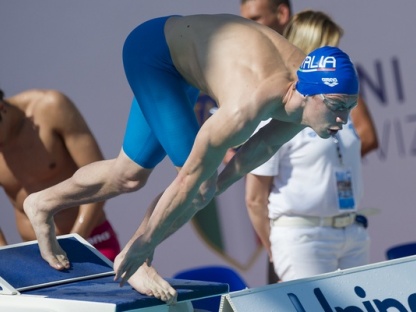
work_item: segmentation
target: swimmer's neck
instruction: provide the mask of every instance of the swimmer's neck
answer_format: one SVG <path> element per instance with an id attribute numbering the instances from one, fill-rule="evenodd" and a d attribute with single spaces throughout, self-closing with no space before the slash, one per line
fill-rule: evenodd
<path id="1" fill-rule="evenodd" d="M 296 89 L 296 82 L 298 81 L 294 81 L 289 84 L 285 93 L 282 99 L 276 103 L 277 107 L 274 111 L 272 118 L 275 119 L 287 122 L 300 123 L 302 119 L 304 104 L 304 96 L 299 93 Z"/>

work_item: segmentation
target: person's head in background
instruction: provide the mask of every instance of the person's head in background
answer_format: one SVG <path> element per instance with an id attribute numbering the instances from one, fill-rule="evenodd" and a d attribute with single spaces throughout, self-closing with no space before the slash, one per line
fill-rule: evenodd
<path id="1" fill-rule="evenodd" d="M 326 46 L 338 46 L 344 30 L 338 25 L 326 14 L 320 11 L 306 10 L 295 14 L 291 19 L 284 31 L 283 34 L 289 41 L 299 48 L 306 54 L 308 54 L 319 47 Z"/>
<path id="2" fill-rule="evenodd" d="M 241 16 L 254 21 L 269 27 L 279 33 L 279 34 L 283 34 L 284 29 L 289 22 L 291 15 L 291 5 L 290 0 L 241 0 L 240 10 Z"/>

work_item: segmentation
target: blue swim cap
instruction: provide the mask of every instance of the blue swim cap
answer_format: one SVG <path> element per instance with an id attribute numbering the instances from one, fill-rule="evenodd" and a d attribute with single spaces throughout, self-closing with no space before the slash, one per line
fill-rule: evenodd
<path id="1" fill-rule="evenodd" d="M 348 55 L 336 47 L 324 46 L 313 51 L 305 58 L 297 72 L 298 80 L 296 88 L 302 95 L 331 94 L 358 94 L 359 88 L 358 78 L 355 68 Z"/>

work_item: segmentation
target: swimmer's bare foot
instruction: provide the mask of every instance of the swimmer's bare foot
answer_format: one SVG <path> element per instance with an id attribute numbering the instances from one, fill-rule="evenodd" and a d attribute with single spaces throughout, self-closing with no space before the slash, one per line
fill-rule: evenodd
<path id="1" fill-rule="evenodd" d="M 56 238 L 54 225 L 53 216 L 48 216 L 47 212 L 43 211 L 36 206 L 35 194 L 28 196 L 24 202 L 24 210 L 32 225 L 36 234 L 41 255 L 44 260 L 48 262 L 50 266 L 58 270 L 61 270 L 70 268 L 70 263 L 66 254 L 60 246 Z"/>
<path id="2" fill-rule="evenodd" d="M 177 293 L 175 289 L 166 281 L 162 278 L 152 266 L 148 267 L 147 263 L 143 263 L 139 268 L 130 278 L 128 282 L 135 290 L 142 294 L 155 297 L 165 302 L 169 305 L 171 304 L 175 304 L 177 299 Z M 114 270 L 117 271 L 118 266 L 121 261 L 121 253 L 116 258 L 114 264 Z"/>

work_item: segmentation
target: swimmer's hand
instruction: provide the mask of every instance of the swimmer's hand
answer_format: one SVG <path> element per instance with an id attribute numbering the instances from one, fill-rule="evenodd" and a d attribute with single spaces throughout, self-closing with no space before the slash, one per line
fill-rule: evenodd
<path id="1" fill-rule="evenodd" d="M 144 262 L 150 267 L 153 259 L 154 248 L 144 241 L 140 235 L 133 243 L 130 247 L 126 246 L 127 251 L 123 250 L 117 257 L 119 259 L 118 266 L 114 268 L 116 274 L 114 278 L 115 281 L 121 278 L 120 286 L 123 286 L 129 279 L 138 269 Z"/>
<path id="2" fill-rule="evenodd" d="M 154 268 L 149 266 L 144 262 L 135 273 L 131 277 L 128 282 L 134 289 L 140 293 L 148 296 L 152 296 L 163 301 L 168 305 L 172 305 L 176 304 L 177 300 L 177 291 L 166 281 L 160 276 Z M 121 260 L 119 256 L 116 257 L 114 264 L 114 268 L 118 267 Z M 169 311 L 177 309 L 169 309 Z"/>

